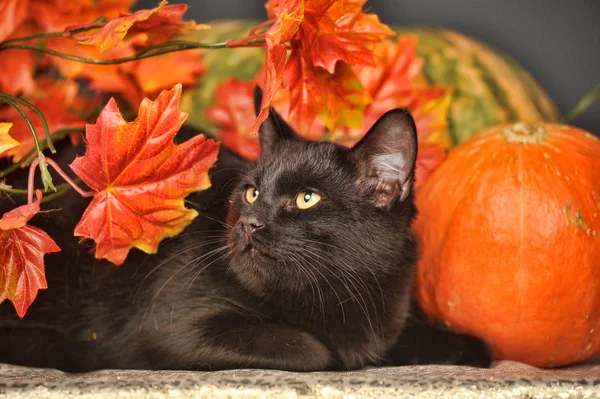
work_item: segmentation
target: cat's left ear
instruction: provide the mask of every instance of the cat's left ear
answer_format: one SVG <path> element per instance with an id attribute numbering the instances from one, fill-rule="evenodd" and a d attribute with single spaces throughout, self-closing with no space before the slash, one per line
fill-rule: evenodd
<path id="1" fill-rule="evenodd" d="M 388 210 L 398 201 L 404 201 L 411 191 L 417 154 L 418 143 L 415 123 L 410 113 L 404 109 L 395 109 L 385 113 L 353 148 L 352 153 L 358 168 L 358 188 L 362 195 L 371 195 L 376 206 Z"/>
<path id="2" fill-rule="evenodd" d="M 271 107 L 268 118 L 260 125 L 259 133 L 261 154 L 261 156 L 268 155 L 279 141 L 284 140 L 296 140 L 300 138 L 275 109 Z M 254 90 L 254 102 L 255 112 L 257 116 L 260 112 L 262 100 L 262 91 L 257 85 Z"/>

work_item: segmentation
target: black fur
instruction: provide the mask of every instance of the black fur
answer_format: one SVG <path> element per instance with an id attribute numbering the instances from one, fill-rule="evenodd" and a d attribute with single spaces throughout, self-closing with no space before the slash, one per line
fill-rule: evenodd
<path id="1" fill-rule="evenodd" d="M 274 111 L 261 128 L 261 158 L 255 163 L 243 161 L 223 148 L 211 174 L 212 188 L 188 197 L 200 214 L 182 234 L 163 243 L 154 257 L 133 249 L 120 268 L 93 258 L 90 246 L 80 245 L 71 232 L 89 201 L 70 193 L 58 202 L 63 211 L 37 215 L 31 223 L 51 233 L 63 251 L 45 256 L 50 289 L 42 291 L 23 320 L 19 320 L 8 302 L 0 306 L 0 361 L 79 372 L 101 368 L 184 369 L 217 369 L 246 367 L 275 368 L 289 370 L 349 370 L 369 365 L 449 362 L 486 366 L 490 363 L 489 352 L 478 340 L 435 329 L 420 318 L 409 319 L 410 287 L 418 253 L 410 225 L 416 213 L 411 190 L 417 146 L 414 124 L 408 112 L 398 109 L 387 113 L 352 151 L 330 143 L 302 140 Z M 314 207 L 301 211 L 294 205 L 297 193 L 308 188 L 323 198 Z M 243 197 L 248 186 L 260 190 L 256 201 L 250 205 Z M 0 213 L 15 206 L 8 200 L 3 201 Z M 184 128 L 180 136 L 194 134 Z"/>

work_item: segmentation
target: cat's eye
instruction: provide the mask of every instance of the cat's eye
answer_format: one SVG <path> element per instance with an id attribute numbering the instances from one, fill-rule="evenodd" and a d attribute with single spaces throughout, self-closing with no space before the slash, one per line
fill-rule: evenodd
<path id="1" fill-rule="evenodd" d="M 258 197 L 259 193 L 258 189 L 252 186 L 251 186 L 246 189 L 245 194 L 244 196 L 246 201 L 250 204 L 254 203 Z"/>
<path id="2" fill-rule="evenodd" d="M 296 199 L 296 205 L 299 209 L 304 210 L 312 207 L 318 203 L 321 199 L 321 197 L 318 193 L 308 190 L 298 192 Z"/>

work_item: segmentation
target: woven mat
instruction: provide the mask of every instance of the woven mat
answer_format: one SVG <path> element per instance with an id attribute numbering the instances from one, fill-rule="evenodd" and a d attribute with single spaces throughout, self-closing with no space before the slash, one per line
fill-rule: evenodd
<path id="1" fill-rule="evenodd" d="M 600 365 L 586 365 L 557 370 L 542 370 L 519 363 L 503 361 L 498 363 L 491 369 L 482 369 L 454 366 L 416 366 L 381 368 L 339 373 L 326 372 L 296 373 L 268 370 L 238 370 L 214 372 L 116 370 L 106 370 L 83 374 L 69 374 L 54 370 L 28 368 L 0 364 L 0 398 L 148 398 L 336 398 L 413 398 L 417 397 L 436 398 L 448 397 L 473 398 L 600 398 Z"/>

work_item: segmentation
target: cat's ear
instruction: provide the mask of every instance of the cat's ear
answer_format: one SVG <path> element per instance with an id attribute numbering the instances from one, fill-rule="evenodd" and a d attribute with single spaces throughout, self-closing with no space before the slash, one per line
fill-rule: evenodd
<path id="1" fill-rule="evenodd" d="M 358 188 L 362 195 L 372 195 L 375 206 L 388 210 L 398 201 L 404 201 L 411 192 L 418 147 L 416 129 L 414 121 L 410 113 L 404 109 L 395 109 L 385 113 L 372 127 L 364 137 L 352 148 L 352 153 L 358 168 Z"/>
<path id="2" fill-rule="evenodd" d="M 300 138 L 275 109 L 271 107 L 268 118 L 261 124 L 259 131 L 261 156 L 269 154 L 279 140 L 296 140 Z M 255 112 L 257 116 L 260 112 L 262 100 L 262 91 L 257 85 L 254 90 L 254 102 Z"/>

